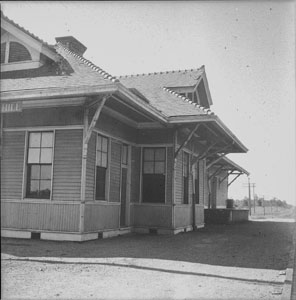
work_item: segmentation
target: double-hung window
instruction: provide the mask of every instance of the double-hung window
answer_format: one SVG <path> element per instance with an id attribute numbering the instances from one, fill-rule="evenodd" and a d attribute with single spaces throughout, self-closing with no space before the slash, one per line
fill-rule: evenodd
<path id="1" fill-rule="evenodd" d="M 29 135 L 28 145 L 27 168 L 27 182 L 26 197 L 31 198 L 50 199 L 51 191 L 52 166 L 53 146 L 53 139 L 54 135 L 53 132 L 30 132 Z"/>
<path id="2" fill-rule="evenodd" d="M 189 154 L 185 152 L 183 152 L 183 202 L 184 204 L 188 204 L 189 195 Z"/>
<path id="3" fill-rule="evenodd" d="M 108 140 L 107 138 L 100 135 L 97 135 L 96 154 L 96 186 L 95 199 L 98 200 L 105 200 L 106 182 L 106 178 L 108 163 Z"/>
<path id="4" fill-rule="evenodd" d="M 165 203 L 165 179 L 166 169 L 165 165 L 166 159 L 166 148 L 143 148 L 143 181 L 142 198 L 143 202 L 158 203 Z"/>

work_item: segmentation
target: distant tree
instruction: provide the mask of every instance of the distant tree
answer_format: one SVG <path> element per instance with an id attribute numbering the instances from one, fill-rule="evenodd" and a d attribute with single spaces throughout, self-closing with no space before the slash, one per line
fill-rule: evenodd
<path id="1" fill-rule="evenodd" d="M 249 204 L 249 200 L 248 197 L 244 197 L 243 202 L 243 206 L 247 206 L 247 208 Z"/>

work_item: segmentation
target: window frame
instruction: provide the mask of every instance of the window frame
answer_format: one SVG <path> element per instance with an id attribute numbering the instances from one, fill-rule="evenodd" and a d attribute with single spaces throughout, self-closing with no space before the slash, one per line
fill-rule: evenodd
<path id="1" fill-rule="evenodd" d="M 199 167 L 198 161 L 194 166 L 194 183 L 193 183 L 195 187 L 195 192 L 194 197 L 195 197 L 194 201 L 195 199 L 195 204 L 200 204 L 200 190 L 199 188 L 200 184 Z M 196 184 L 197 182 L 197 186 Z"/>
<path id="2" fill-rule="evenodd" d="M 94 196 L 94 201 L 101 201 L 105 202 L 108 201 L 108 196 L 109 178 L 109 171 L 110 151 L 110 147 L 111 149 L 110 142 L 110 138 L 99 133 L 96 133 L 95 154 L 95 169 Z M 97 167 L 104 168 L 105 170 L 105 174 L 104 193 L 104 197 L 97 197 L 97 180 L 98 172 Z M 101 163 L 102 161 L 102 153 L 105 153 L 107 157 L 106 158 L 106 167 L 102 166 L 98 166 L 98 157 L 97 152 L 100 151 L 101 153 Z M 105 141 L 106 139 L 107 151 L 102 151 L 98 150 L 98 140 L 99 136 L 103 142 L 103 138 Z M 103 143 L 100 148 L 103 149 Z"/>
<path id="3" fill-rule="evenodd" d="M 142 155 L 141 162 L 141 168 L 140 195 L 140 203 L 147 204 L 158 205 L 162 205 L 166 204 L 167 198 L 166 200 L 167 188 L 167 147 L 163 146 L 144 146 L 146 147 L 142 147 L 141 154 Z M 163 201 L 159 202 L 144 201 L 144 176 L 147 175 L 161 175 L 161 173 L 164 177 L 164 191 Z M 145 150 L 148 150 L 146 149 L 152 150 L 154 151 L 153 156 L 154 159 L 152 160 L 145 161 Z M 145 173 L 145 162 L 153 162 L 153 173 Z M 161 149 L 164 151 L 164 160 L 155 160 L 155 159 L 156 153 L 155 155 L 156 150 L 158 150 Z M 157 163 L 158 162 L 162 162 L 163 164 L 164 171 L 162 172 L 155 172 L 155 163 Z"/>
<path id="4" fill-rule="evenodd" d="M 187 152 L 183 150 L 182 153 L 182 204 L 188 205 L 189 203 L 190 205 L 190 197 L 189 193 L 190 189 L 190 154 Z M 187 176 L 183 176 L 186 174 L 184 174 L 185 170 L 184 171 L 185 161 L 184 157 L 187 157 Z M 185 184 L 185 178 L 187 178 L 187 193 L 185 194 L 185 187 L 184 182 Z M 187 198 L 184 196 L 187 195 Z"/>
<path id="5" fill-rule="evenodd" d="M 26 131 L 26 138 L 25 147 L 26 147 L 24 163 L 23 178 L 24 178 L 23 183 L 23 199 L 41 200 L 45 201 L 47 200 L 51 201 L 52 200 L 53 188 L 53 176 L 54 164 L 55 142 L 55 130 L 29 130 L 31 131 Z M 39 177 L 38 182 L 39 180 L 39 190 L 40 188 L 40 182 L 42 181 L 41 176 L 41 166 L 51 166 L 50 171 L 51 172 L 50 179 L 44 179 L 47 181 L 51 180 L 50 181 L 50 193 L 49 198 L 45 197 L 32 197 L 34 196 L 28 194 L 29 192 L 29 181 L 31 181 L 31 175 L 29 179 L 29 166 L 33 166 L 31 165 L 36 165 L 40 166 Z M 33 163 L 29 163 L 29 152 L 30 148 L 40 148 L 39 159 L 40 161 L 41 153 L 41 149 L 44 148 L 50 148 L 52 149 L 51 158 L 51 162 L 49 163 L 42 163 L 39 161 L 38 163 L 34 162 Z M 44 133 L 51 133 L 52 135 L 52 146 L 50 147 L 41 147 L 42 145 L 42 134 Z M 40 147 L 30 147 L 30 136 L 34 133 L 38 133 L 41 135 L 40 138 Z"/>

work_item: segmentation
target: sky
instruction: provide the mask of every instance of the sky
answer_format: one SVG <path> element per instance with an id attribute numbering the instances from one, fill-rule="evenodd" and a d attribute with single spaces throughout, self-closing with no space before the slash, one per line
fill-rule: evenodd
<path id="1" fill-rule="evenodd" d="M 295 1 L 151 1 L 59 2 L 9 2 L 1 1 L 4 14 L 50 44 L 55 44 L 55 37 L 71 35 L 78 39 L 88 48 L 84 56 L 114 76 L 120 75 L 197 68 L 204 64 L 213 102 L 211 109 L 249 149 L 248 154 L 231 154 L 227 156 L 250 172 L 250 181 L 255 184 L 255 194 L 266 199 L 276 198 L 295 205 L 295 171 L 296 167 L 295 154 Z M 245 185 L 248 181 L 246 176 L 240 176 L 229 188 L 229 198 L 242 199 L 249 194 Z"/>

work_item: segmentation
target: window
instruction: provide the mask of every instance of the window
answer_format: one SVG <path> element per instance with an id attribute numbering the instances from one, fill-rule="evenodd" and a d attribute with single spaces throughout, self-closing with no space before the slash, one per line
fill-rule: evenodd
<path id="1" fill-rule="evenodd" d="M 184 204 L 188 204 L 189 200 L 188 202 L 189 196 L 188 198 L 189 184 L 189 154 L 185 152 L 183 152 L 183 202 Z"/>
<path id="2" fill-rule="evenodd" d="M 32 60 L 30 52 L 28 51 L 26 47 L 21 44 L 17 42 L 10 42 L 9 49 L 9 56 L 8 61 L 9 63 L 14 62 L 18 62 L 23 61 Z"/>
<path id="3" fill-rule="evenodd" d="M 144 148 L 143 155 L 143 185 L 142 196 L 143 202 L 158 203 L 165 203 L 165 174 L 166 170 L 165 166 L 166 156 L 166 152 L 165 148 Z"/>
<path id="4" fill-rule="evenodd" d="M 108 165 L 108 139 L 105 137 L 99 135 L 97 136 L 96 153 L 96 186 L 95 199 L 98 200 L 105 200 L 106 178 L 107 169 Z"/>
<path id="5" fill-rule="evenodd" d="M 127 164 L 128 166 L 128 147 L 127 145 L 123 145 L 122 148 L 122 164 L 126 166 Z"/>
<path id="6" fill-rule="evenodd" d="M 184 96 L 194 103 L 198 103 L 198 100 L 196 91 L 192 91 L 194 92 L 188 92 L 184 93 L 186 92 L 178 93 L 182 96 Z"/>
<path id="7" fill-rule="evenodd" d="M 33 198 L 50 199 L 51 189 L 52 165 L 53 143 L 53 132 L 30 132 L 29 135 L 28 153 L 27 160 L 27 184 L 26 197 Z"/>

